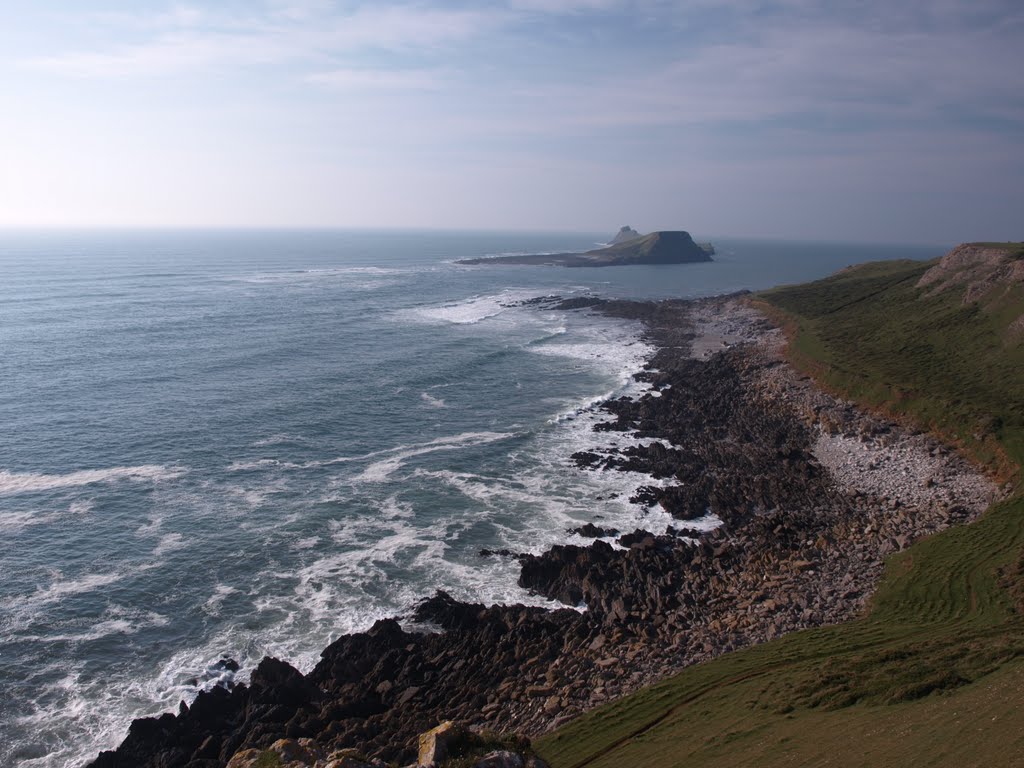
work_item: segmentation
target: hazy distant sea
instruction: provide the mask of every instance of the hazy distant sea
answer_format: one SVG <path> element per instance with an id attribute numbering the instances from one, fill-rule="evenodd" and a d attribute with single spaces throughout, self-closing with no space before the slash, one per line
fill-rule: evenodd
<path id="1" fill-rule="evenodd" d="M 649 353 L 634 325 L 593 315 L 510 306 L 524 299 L 553 293 L 638 298 L 691 297 L 819 278 L 849 264 L 879 258 L 930 258 L 946 249 L 714 240 L 719 252 L 712 264 L 596 269 L 455 266 L 454 259 L 499 253 L 586 250 L 612 233 L 570 235 L 412 232 L 240 232 L 0 233 L 0 765 L 76 766 L 121 741 L 132 718 L 171 709 L 227 675 L 214 662 L 227 655 L 242 663 L 241 680 L 265 653 L 285 658 L 306 672 L 331 639 L 403 611 L 438 588 L 472 601 L 535 601 L 516 587 L 516 564 L 478 557 L 481 547 L 536 551 L 570 539 L 565 529 L 587 521 L 662 531 L 668 521 L 627 501 L 643 476 L 577 471 L 567 461 L 573 450 L 629 438 L 592 434 L 589 406 L 613 394 L 639 389 L 630 379 Z"/>

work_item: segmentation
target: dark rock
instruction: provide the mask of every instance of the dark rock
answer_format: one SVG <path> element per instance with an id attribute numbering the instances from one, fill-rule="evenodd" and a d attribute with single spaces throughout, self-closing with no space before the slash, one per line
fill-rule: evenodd
<path id="1" fill-rule="evenodd" d="M 433 597 L 420 603 L 414 614 L 417 621 L 434 623 L 447 630 L 472 627 L 479 621 L 479 617 L 485 607 L 481 604 L 468 604 L 457 601 L 444 591 L 438 590 Z"/>
<path id="2" fill-rule="evenodd" d="M 479 551 L 479 557 L 488 557 L 495 556 L 516 559 L 521 559 L 523 555 L 504 548 L 497 550 L 493 550 L 484 548 Z"/>
<path id="3" fill-rule="evenodd" d="M 568 533 L 573 534 L 577 534 L 586 538 L 603 538 L 618 535 L 619 531 L 614 528 L 606 528 L 597 526 L 591 523 L 575 528 L 569 530 Z"/>
<path id="4" fill-rule="evenodd" d="M 595 297 L 572 297 L 574 298 L 564 299 L 551 306 L 550 309 L 563 311 L 597 307 L 601 306 L 607 302 L 607 300 Z"/>

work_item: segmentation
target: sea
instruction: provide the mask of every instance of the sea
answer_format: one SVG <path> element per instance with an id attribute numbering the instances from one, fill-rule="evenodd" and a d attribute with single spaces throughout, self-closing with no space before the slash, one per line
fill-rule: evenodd
<path id="1" fill-rule="evenodd" d="M 214 231 L 0 232 L 0 732 L 0 766 L 79 767 L 122 740 L 133 718 L 172 711 L 206 687 L 242 681 L 265 654 L 309 671 L 330 641 L 389 616 L 407 617 L 417 602 L 440 589 L 471 602 L 546 604 L 517 587 L 517 562 L 480 553 L 481 548 L 539 552 L 557 543 L 584 541 L 568 530 L 583 523 L 660 532 L 671 522 L 663 513 L 628 501 L 647 476 L 576 469 L 568 457 L 580 449 L 623 447 L 636 438 L 593 430 L 601 400 L 644 391 L 632 377 L 652 354 L 637 324 L 586 311 L 552 311 L 527 300 L 544 296 L 647 299 L 696 297 L 820 278 L 848 265 L 878 258 L 936 258 L 946 247 L 779 242 L 712 237 L 717 253 L 712 263 L 584 269 L 529 266 L 460 266 L 455 260 L 488 255 L 588 250 L 612 232 Z"/>

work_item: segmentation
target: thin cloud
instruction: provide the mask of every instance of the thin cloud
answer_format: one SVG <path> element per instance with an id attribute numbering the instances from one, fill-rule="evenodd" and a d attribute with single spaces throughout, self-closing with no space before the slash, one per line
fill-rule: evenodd
<path id="1" fill-rule="evenodd" d="M 337 90 L 432 90 L 442 88 L 450 78 L 450 74 L 437 70 L 391 70 L 375 69 L 340 68 L 311 74 L 305 78 L 307 82 Z"/>
<path id="2" fill-rule="evenodd" d="M 627 7 L 631 4 L 623 0 L 509 0 L 508 4 L 510 8 L 557 15 L 579 13 L 583 12 L 609 10 L 615 8 Z"/>
<path id="3" fill-rule="evenodd" d="M 221 63 L 268 63 L 288 55 L 288 51 L 270 40 L 242 36 L 176 34 L 164 36 L 144 44 L 121 46 L 107 52 L 84 52 L 31 58 L 18 63 L 21 68 L 70 78 L 132 78 L 158 76 L 196 71 Z"/>
<path id="4" fill-rule="evenodd" d="M 951 111 L 967 117 L 1024 121 L 1024 105 L 1016 79 L 1007 75 L 1020 68 L 1021 56 L 1016 39 L 988 26 L 972 30 L 950 27 L 927 35 L 908 27 L 881 32 L 836 20 L 763 19 L 756 29 L 745 29 L 732 41 L 693 47 L 665 64 L 618 73 L 600 80 L 521 84 L 507 97 L 508 117 L 522 115 L 524 130 L 542 132 L 672 125 L 758 124 L 787 118 L 819 126 L 827 132 L 855 130 L 858 124 L 881 121 L 887 124 L 946 120 Z M 559 104 L 557 112 L 548 111 L 546 104 Z"/>
<path id="5" fill-rule="evenodd" d="M 414 6 L 378 6 L 358 8 L 349 13 L 324 13 L 322 3 L 277 3 L 262 15 L 243 17 L 213 17 L 184 6 L 149 16 L 107 17 L 113 33 L 123 28 L 156 30 L 150 40 L 131 44 L 114 44 L 103 50 L 65 52 L 28 58 L 16 63 L 22 69 L 75 78 L 131 78 L 192 72 L 212 67 L 245 67 L 251 65 L 357 55 L 370 52 L 431 53 L 455 43 L 471 40 L 502 25 L 508 18 L 504 11 L 449 10 Z"/>

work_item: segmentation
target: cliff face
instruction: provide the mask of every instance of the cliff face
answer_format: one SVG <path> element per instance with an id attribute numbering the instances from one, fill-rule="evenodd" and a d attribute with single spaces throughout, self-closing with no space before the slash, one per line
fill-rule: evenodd
<path id="1" fill-rule="evenodd" d="M 472 265 L 495 264 L 543 265 L 574 267 L 596 267 L 653 264 L 676 264 L 712 261 L 709 253 L 694 242 L 689 233 L 684 231 L 661 231 L 602 248 L 580 253 L 522 255 L 461 260 L 456 263 Z"/>
<path id="2" fill-rule="evenodd" d="M 953 289 L 962 291 L 964 304 L 976 302 L 989 303 L 1014 287 L 1024 285 L 1024 243 L 967 243 L 956 247 L 923 275 L 918 283 L 918 288 L 931 288 L 928 295 L 933 295 Z"/>

